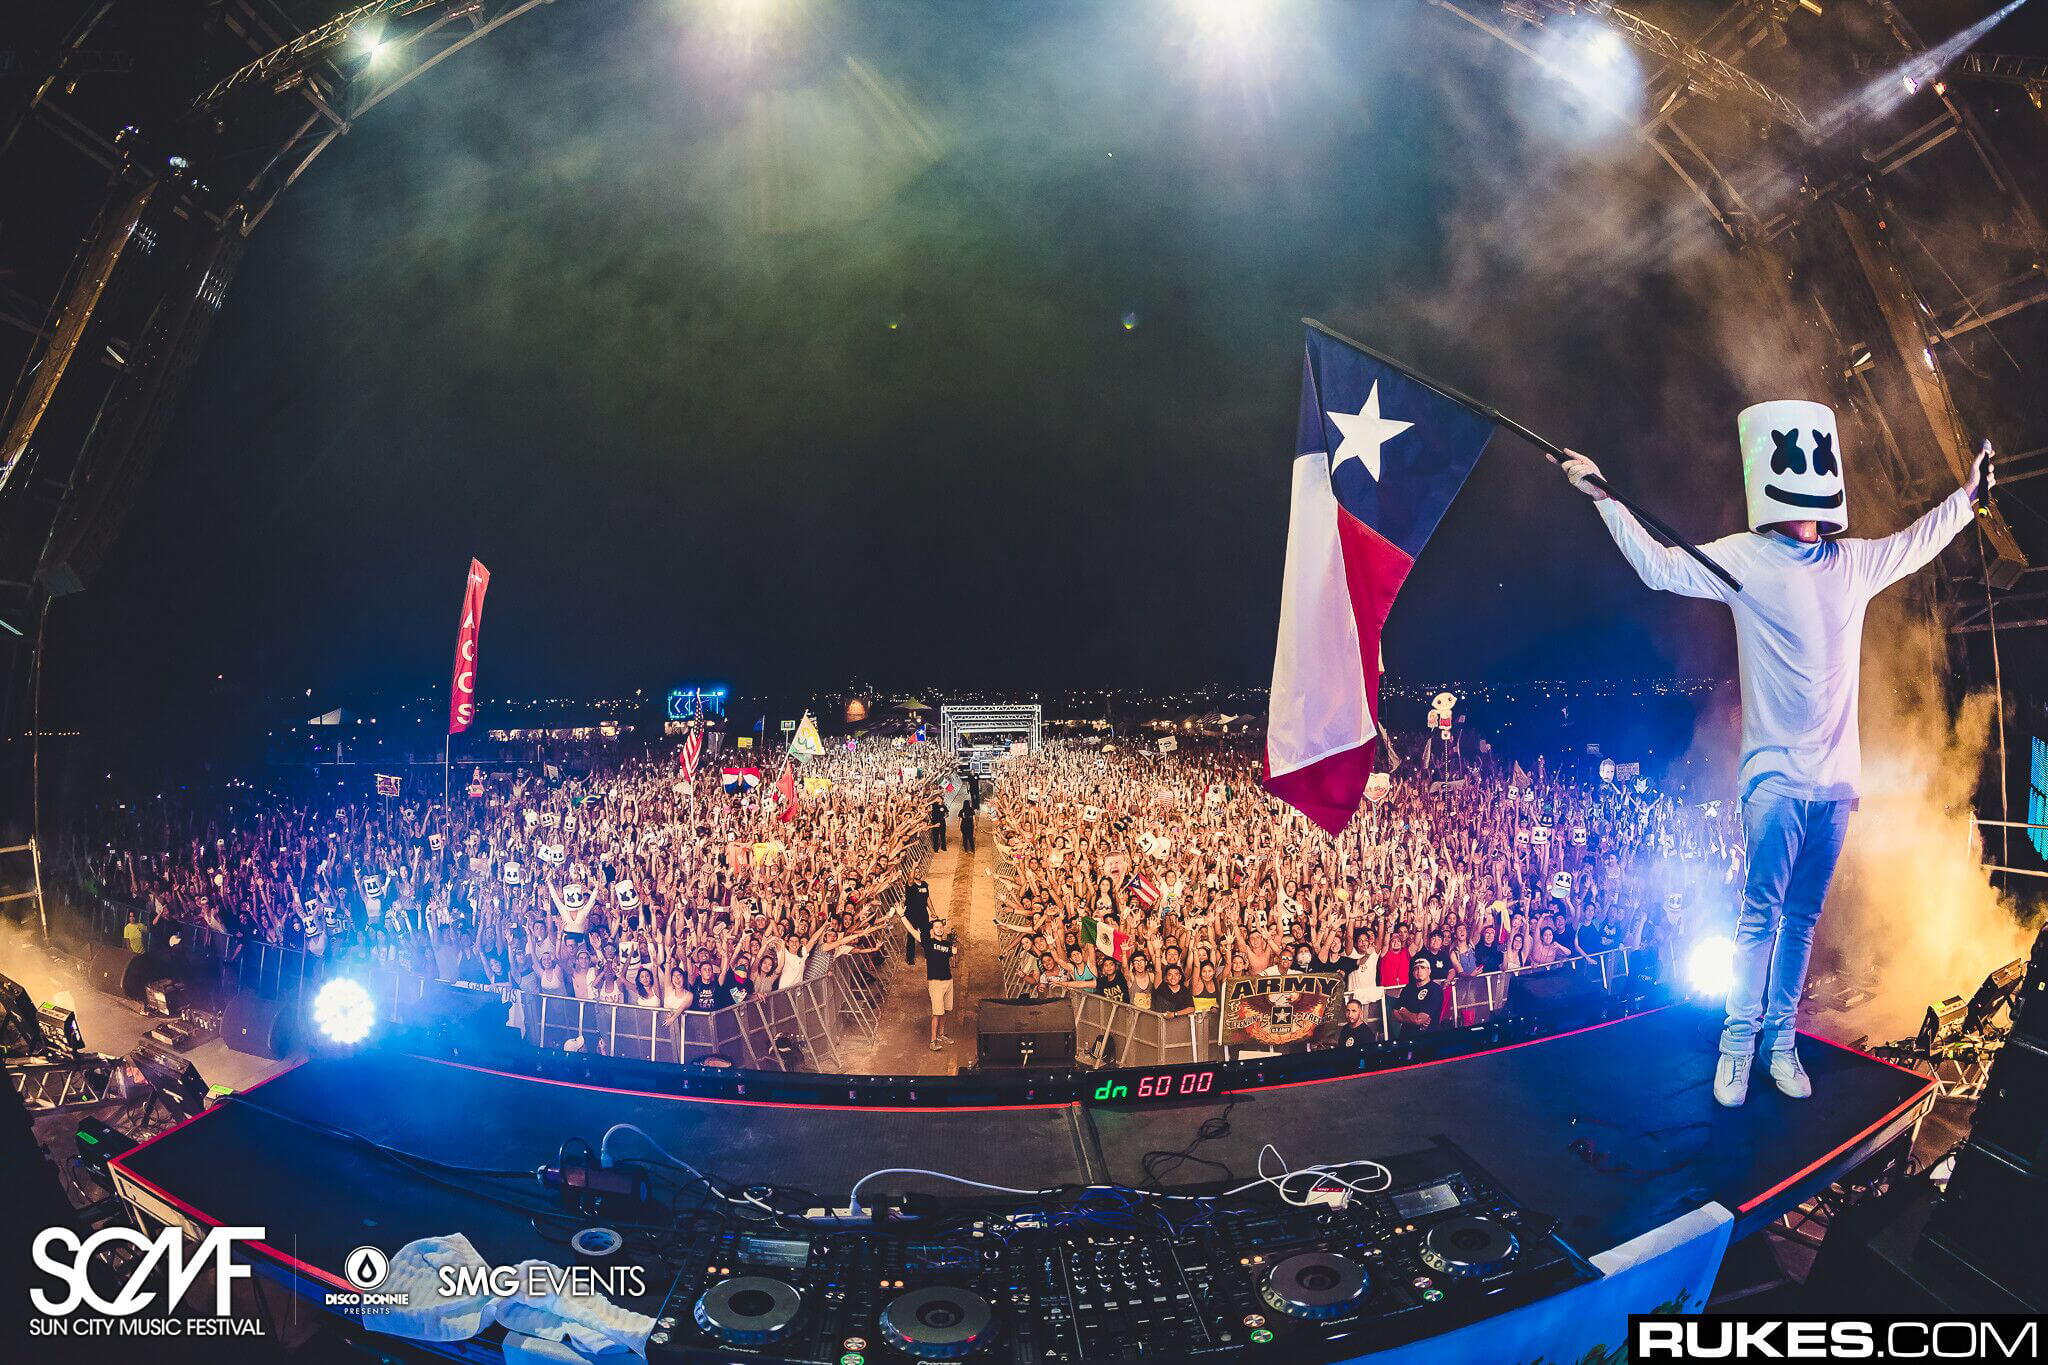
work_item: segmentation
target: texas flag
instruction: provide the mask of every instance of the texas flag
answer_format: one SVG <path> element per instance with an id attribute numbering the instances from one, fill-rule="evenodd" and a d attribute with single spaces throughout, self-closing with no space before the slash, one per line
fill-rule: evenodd
<path id="1" fill-rule="evenodd" d="M 1374 764 L 1382 629 L 1388 613 L 1416 558 L 1494 432 L 1493 423 L 1400 370 L 1313 326 L 1307 330 L 1287 548 L 1264 768 L 1266 788 L 1332 834 L 1342 831 L 1356 812 Z"/>

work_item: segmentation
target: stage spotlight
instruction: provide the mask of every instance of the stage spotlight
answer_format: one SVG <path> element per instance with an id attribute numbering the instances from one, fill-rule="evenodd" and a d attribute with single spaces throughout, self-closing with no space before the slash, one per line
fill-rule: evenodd
<path id="1" fill-rule="evenodd" d="M 1732 940 L 1718 935 L 1699 940 L 1689 950 L 1686 960 L 1686 982 L 1691 993 L 1704 997 L 1725 996 L 1733 982 L 1735 946 Z"/>
<path id="2" fill-rule="evenodd" d="M 1641 110 L 1645 87 L 1642 66 L 1621 31 L 1585 16 L 1560 19 L 1546 24 L 1534 40 L 1533 52 L 1541 69 L 1575 95 L 1562 110 L 1549 109 L 1547 102 L 1535 102 L 1522 116 L 1569 140 L 1601 139 L 1630 124 Z"/>
<path id="3" fill-rule="evenodd" d="M 314 1021 L 329 1040 L 346 1045 L 358 1043 L 369 1034 L 375 1019 L 375 1009 L 370 993 L 358 982 L 345 977 L 324 984 L 316 996 L 313 1007 Z"/>
<path id="4" fill-rule="evenodd" d="M 1627 42 L 1619 32 L 1606 26 L 1596 25 L 1588 28 L 1585 40 L 1585 50 L 1588 57 L 1598 64 L 1612 66 L 1627 56 Z"/>

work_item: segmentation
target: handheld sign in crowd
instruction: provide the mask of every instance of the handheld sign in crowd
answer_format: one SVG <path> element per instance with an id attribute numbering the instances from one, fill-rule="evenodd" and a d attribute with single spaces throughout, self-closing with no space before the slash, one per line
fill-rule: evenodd
<path id="1" fill-rule="evenodd" d="M 1287 973 L 1276 976 L 1229 978 L 1221 986 L 1218 1012 L 1219 1044 L 1228 1047 L 1274 1048 L 1307 1041 L 1332 1017 L 1343 988 L 1344 977 L 1333 974 Z"/>

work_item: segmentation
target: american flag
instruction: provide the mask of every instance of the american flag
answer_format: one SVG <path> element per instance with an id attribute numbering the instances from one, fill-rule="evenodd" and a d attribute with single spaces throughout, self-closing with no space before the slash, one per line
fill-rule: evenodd
<path id="1" fill-rule="evenodd" d="M 700 758 L 703 745 L 703 736 L 701 728 L 691 730 L 685 740 L 680 753 L 680 766 L 685 773 L 693 774 Z"/>

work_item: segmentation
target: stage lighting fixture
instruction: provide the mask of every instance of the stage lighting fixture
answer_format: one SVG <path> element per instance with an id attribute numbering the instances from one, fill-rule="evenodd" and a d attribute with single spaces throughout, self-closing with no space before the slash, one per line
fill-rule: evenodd
<path id="1" fill-rule="evenodd" d="M 1617 30 L 1603 26 L 1595 26 L 1588 30 L 1586 40 L 1586 54 L 1598 63 L 1610 65 L 1621 61 L 1627 54 L 1627 43 Z"/>
<path id="2" fill-rule="evenodd" d="M 54 1003 L 44 1002 L 38 1006 L 39 1021 L 43 1037 L 51 1048 L 76 1052 L 83 1051 L 85 1046 L 81 1030 L 74 1011 Z"/>
<path id="3" fill-rule="evenodd" d="M 1691 993 L 1705 997 L 1725 996 L 1733 982 L 1734 972 L 1735 946 L 1732 940 L 1718 935 L 1699 940 L 1689 950 L 1686 960 L 1686 981 Z"/>
<path id="4" fill-rule="evenodd" d="M 361 1042 L 369 1033 L 375 1021 L 375 1006 L 369 993 L 358 981 L 340 977 L 323 985 L 314 999 L 313 1012 L 315 1022 L 326 1037 L 336 1043 L 351 1045 Z"/>

